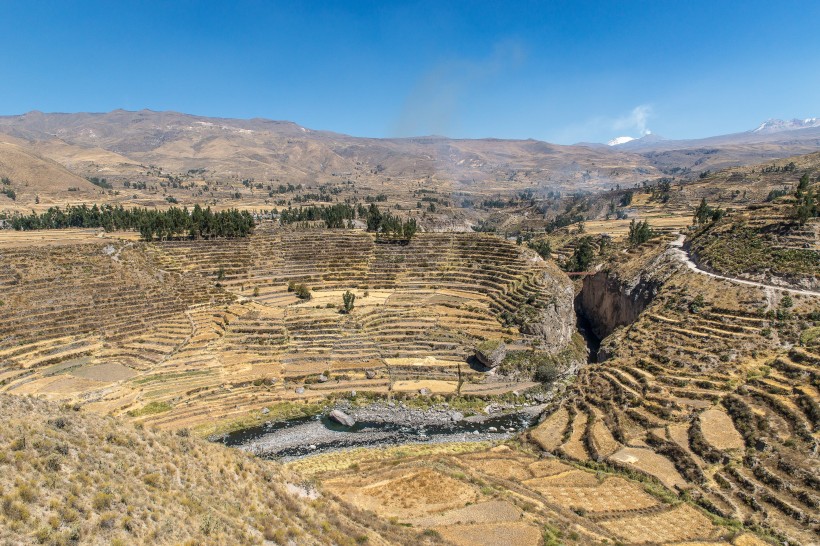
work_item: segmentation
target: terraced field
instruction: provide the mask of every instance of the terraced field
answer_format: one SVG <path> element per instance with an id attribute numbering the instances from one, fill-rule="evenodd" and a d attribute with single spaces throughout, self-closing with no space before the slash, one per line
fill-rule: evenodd
<path id="1" fill-rule="evenodd" d="M 702 510 L 664 494 L 661 488 L 652 483 L 633 480 L 604 469 L 592 470 L 577 464 L 553 458 L 540 458 L 532 453 L 504 445 L 494 447 L 446 444 L 438 447 L 426 446 L 324 455 L 301 460 L 289 465 L 294 470 L 321 482 L 323 490 L 360 509 L 373 511 L 383 518 L 414 528 L 424 528 L 451 543 L 464 546 L 505 544 L 528 545 L 577 543 L 761 545 L 767 544 L 751 533 L 739 532 L 717 524 Z"/>
<path id="2" fill-rule="evenodd" d="M 526 380 L 497 380 L 472 359 L 474 344 L 487 339 L 505 339 L 511 347 L 542 346 L 556 351 L 568 342 L 573 329 L 572 287 L 557 269 L 517 246 L 496 237 L 474 234 L 420 234 L 407 245 L 377 243 L 371 234 L 346 230 L 283 232 L 262 226 L 255 236 L 242 240 L 165 242 L 150 244 L 112 240 L 48 246 L 18 244 L 2 252 L 5 321 L 0 326 L 0 382 L 4 391 L 73 400 L 105 413 L 128 413 L 139 420 L 166 427 L 195 426 L 262 416 L 261 409 L 282 402 L 304 405 L 337 395 L 418 391 L 422 387 L 441 394 L 498 394 L 533 385 Z M 513 316 L 526 307 L 536 326 L 526 328 L 500 322 L 501 315 Z M 353 312 L 341 314 L 342 294 L 348 290 L 357 295 Z M 288 288 L 294 283 L 310 286 L 311 300 L 300 300 Z M 549 333 L 537 324 L 548 323 Z"/>
<path id="3" fill-rule="evenodd" d="M 625 285 L 663 280 L 655 297 L 634 323 L 618 328 L 603 346 L 610 359 L 583 369 L 566 400 L 528 435 L 542 449 L 567 460 L 645 474 L 719 516 L 735 519 L 804 545 L 817 542 L 820 522 L 818 518 L 820 461 L 817 456 L 820 350 L 797 346 L 797 334 L 820 308 L 820 298 L 805 296 L 786 297 L 786 292 L 740 285 L 698 274 L 674 261 L 662 242 L 653 251 L 623 256 L 609 267 L 613 274 L 639 270 L 638 281 L 622 276 Z"/>

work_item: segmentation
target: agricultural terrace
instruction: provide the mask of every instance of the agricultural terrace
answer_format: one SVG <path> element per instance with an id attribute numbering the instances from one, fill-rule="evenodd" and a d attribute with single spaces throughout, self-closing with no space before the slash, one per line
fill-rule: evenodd
<path id="1" fill-rule="evenodd" d="M 481 370 L 472 357 L 475 344 L 487 340 L 505 340 L 512 349 L 539 346 L 538 330 L 525 327 L 545 309 L 555 309 L 559 298 L 569 301 L 570 323 L 572 290 L 562 273 L 527 250 L 494 236 L 478 234 L 417 234 L 409 244 L 378 244 L 373 234 L 354 230 L 275 231 L 264 224 L 250 238 L 147 242 L 102 238 L 57 246 L 37 244 L 52 232 L 30 232 L 31 245 L 25 247 L 20 239 L 0 251 L 3 322 L 0 326 L 0 390 L 74 400 L 102 413 L 124 414 L 164 427 L 192 427 L 262 419 L 262 408 L 284 407 L 295 412 L 332 396 L 356 394 L 418 393 L 421 387 L 436 393 L 486 396 L 534 386 L 529 377 L 505 380 Z M 356 295 L 352 311 L 340 312 L 345 291 Z"/>
<path id="2" fill-rule="evenodd" d="M 623 253 L 608 269 L 624 286 L 652 282 L 657 295 L 634 323 L 617 329 L 603 344 L 608 360 L 582 369 L 566 400 L 559 405 L 528 435 L 537 446 L 566 460 L 587 465 L 605 465 L 625 472 L 645 474 L 672 490 L 684 492 L 713 514 L 733 518 L 801 544 L 816 541 L 820 461 L 816 456 L 820 411 L 820 352 L 812 334 L 820 320 L 820 298 L 743 285 L 693 272 L 674 259 L 663 242 Z"/>
<path id="3" fill-rule="evenodd" d="M 623 473 L 603 465 L 592 468 L 555 458 L 542 458 L 513 444 L 492 447 L 475 443 L 425 445 L 332 453 L 302 459 L 288 464 L 291 469 L 321 482 L 323 489 L 359 509 L 373 512 L 381 519 L 392 521 L 411 528 L 426 528 L 429 536 L 439 536 L 452 543 L 463 546 L 509 544 L 536 546 L 547 544 L 709 544 L 719 546 L 762 546 L 767 544 L 755 535 L 716 524 L 708 515 L 690 503 L 682 502 L 651 479 L 642 479 L 637 474 L 626 478 Z"/>

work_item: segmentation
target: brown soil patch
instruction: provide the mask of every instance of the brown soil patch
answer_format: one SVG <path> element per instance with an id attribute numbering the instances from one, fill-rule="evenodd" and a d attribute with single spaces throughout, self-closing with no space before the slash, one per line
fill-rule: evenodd
<path id="1" fill-rule="evenodd" d="M 592 426 L 590 432 L 593 446 L 598 455 L 605 458 L 616 452 L 622 446 L 614 438 L 607 426 L 599 418 Z"/>
<path id="2" fill-rule="evenodd" d="M 541 531 L 535 525 L 519 522 L 517 523 L 503 523 L 468 525 L 455 525 L 437 528 L 442 537 L 456 545 L 465 546 L 477 546 L 481 545 L 494 546 L 505 544 L 523 546 L 541 544 Z"/>
<path id="3" fill-rule="evenodd" d="M 107 241 L 125 240 L 136 241 L 140 236 L 138 232 L 104 232 L 100 229 L 64 229 L 59 230 L 16 231 L 10 230 L 0 230 L 0 244 L 4 249 L 34 246 L 55 246 L 94 243 L 99 243 Z"/>
<path id="4" fill-rule="evenodd" d="M 105 382 L 82 378 L 67 376 L 60 376 L 56 378 L 50 377 L 24 384 L 19 388 L 13 390 L 14 394 L 35 394 L 70 395 L 86 391 L 94 390 L 106 386 Z"/>
<path id="5" fill-rule="evenodd" d="M 393 391 L 408 392 L 417 391 L 423 388 L 429 389 L 433 393 L 450 393 L 455 392 L 457 385 L 457 381 L 423 380 L 405 380 L 401 381 L 397 381 L 393 383 Z"/>
<path id="6" fill-rule="evenodd" d="M 749 534 L 743 534 L 735 539 L 732 543 L 736 546 L 769 546 L 768 543 L 757 537 L 753 535 Z"/>
<path id="7" fill-rule="evenodd" d="M 98 381 L 111 382 L 126 380 L 138 374 L 132 369 L 117 363 L 107 363 L 92 366 L 88 366 L 73 370 L 69 373 L 74 376 Z"/>
<path id="8" fill-rule="evenodd" d="M 735 428 L 731 419 L 723 410 L 711 409 L 700 414 L 701 427 L 705 440 L 711 445 L 717 449 L 723 450 L 736 449 L 743 449 L 745 444 L 742 437 Z"/>
<path id="9" fill-rule="evenodd" d="M 529 469 L 532 473 L 534 477 L 543 477 L 555 475 L 567 472 L 574 469 L 573 467 L 560 461 L 556 458 L 545 459 L 534 462 L 529 465 Z"/>
<path id="10" fill-rule="evenodd" d="M 587 414 L 583 412 L 579 412 L 574 416 L 572 433 L 568 441 L 562 447 L 563 452 L 570 458 L 582 461 L 588 459 L 588 454 L 583 441 L 583 436 L 586 428 L 587 418 Z"/>
<path id="11" fill-rule="evenodd" d="M 486 457 L 485 454 L 480 454 L 463 457 L 461 459 L 472 468 L 490 476 L 510 480 L 523 480 L 531 478 L 532 474 L 525 463 L 512 458 L 502 458 Z"/>
<path id="12" fill-rule="evenodd" d="M 562 441 L 562 436 L 567 424 L 569 416 L 567 410 L 563 407 L 561 407 L 540 424 L 529 432 L 530 438 L 546 451 L 553 451 L 559 447 Z"/>
<path id="13" fill-rule="evenodd" d="M 481 496 L 474 487 L 436 471 L 428 469 L 421 469 L 409 472 L 405 469 L 393 473 L 388 478 L 383 475 L 372 475 L 365 479 L 355 480 L 330 480 L 324 483 L 325 487 L 360 508 L 376 511 L 387 517 L 397 517 L 404 520 L 412 519 L 462 506 L 478 500 Z"/>
<path id="14" fill-rule="evenodd" d="M 463 507 L 439 515 L 417 519 L 410 522 L 417 527 L 429 527 L 462 524 L 491 523 L 517 521 L 521 518 L 522 511 L 512 503 L 505 501 L 497 501 L 496 500 Z"/>
<path id="15" fill-rule="evenodd" d="M 687 484 L 677 471 L 671 461 L 649 449 L 629 447 L 625 447 L 612 455 L 609 459 L 622 464 L 633 467 L 657 478 L 666 486 L 673 490 L 675 486 L 683 487 Z"/>
<path id="16" fill-rule="evenodd" d="M 682 504 L 676 507 L 661 513 L 631 517 L 624 517 L 617 520 L 600 522 L 602 526 L 615 534 L 625 541 L 632 543 L 656 543 L 677 542 L 690 540 L 716 538 L 719 534 L 719 529 L 714 526 L 707 517 L 687 504 Z"/>
<path id="17" fill-rule="evenodd" d="M 568 474 L 549 478 L 542 478 L 526 481 L 527 486 L 539 491 L 552 502 L 565 507 L 580 508 L 590 512 L 610 512 L 643 509 L 657 506 L 658 502 L 655 498 L 643 491 L 640 486 L 619 477 L 610 477 L 600 482 L 593 473 L 574 471 Z"/>

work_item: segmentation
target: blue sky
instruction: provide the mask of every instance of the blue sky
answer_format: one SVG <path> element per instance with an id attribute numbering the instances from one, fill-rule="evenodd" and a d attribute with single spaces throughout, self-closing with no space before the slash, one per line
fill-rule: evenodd
<path id="1" fill-rule="evenodd" d="M 619 135 L 637 136 L 648 130 L 669 138 L 692 138 L 748 130 L 765 119 L 820 116 L 820 1 L 593 1 L 515 2 L 493 1 L 446 2 L 341 1 L 156 2 L 100 1 L 49 2 L 0 0 L 0 52 L 0 114 L 17 114 L 32 110 L 71 112 L 145 108 L 226 117 L 286 119 L 311 128 L 375 137 L 438 134 L 455 137 L 533 138 L 555 142 L 604 141 Z"/>

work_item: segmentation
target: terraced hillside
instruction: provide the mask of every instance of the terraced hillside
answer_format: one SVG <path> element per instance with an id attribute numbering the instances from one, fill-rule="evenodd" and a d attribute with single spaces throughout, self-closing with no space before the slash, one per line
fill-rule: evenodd
<path id="1" fill-rule="evenodd" d="M 77 400 L 103 413 L 125 413 L 161 426 L 192 426 L 262 416 L 261 409 L 283 402 L 301 404 L 340 394 L 432 391 L 445 394 L 498 394 L 535 385 L 526 379 L 505 380 L 483 370 L 472 357 L 477 342 L 504 339 L 513 348 L 537 347 L 554 353 L 568 344 L 573 333 L 572 286 L 560 272 L 520 247 L 493 236 L 461 234 L 419 234 L 407 245 L 377 243 L 371 234 L 347 230 L 294 232 L 274 231 L 263 227 L 251 238 L 240 240 L 143 243 L 112 240 L 54 247 L 20 246 L 2 252 L 5 320 L 0 345 L 2 390 L 18 394 L 44 394 L 52 398 Z M 357 296 L 352 313 L 341 313 L 342 294 L 349 290 Z M 311 300 L 302 300 L 287 288 L 294 283 L 311 287 Z"/>
<path id="2" fill-rule="evenodd" d="M 637 480 L 603 467 L 591 469 L 576 463 L 541 457 L 514 444 L 491 447 L 472 444 L 452 444 L 328 454 L 304 459 L 290 464 L 291 469 L 319 481 L 322 489 L 363 510 L 372 510 L 381 517 L 414 528 L 427 528 L 427 533 L 461 546 L 492 546 L 503 543 L 527 546 L 561 544 L 709 544 L 717 546 L 764 546 L 765 542 L 753 534 L 724 525 L 690 503 L 675 498 L 649 479 Z"/>
<path id="3" fill-rule="evenodd" d="M 586 278 L 584 290 L 599 291 L 598 298 L 582 292 L 582 301 L 595 302 L 597 307 L 584 309 L 608 337 L 602 346 L 602 362 L 583 369 L 567 398 L 530 434 L 530 439 L 542 449 L 569 461 L 645 474 L 719 516 L 733 518 L 799 544 L 817 543 L 820 524 L 818 517 L 820 461 L 817 456 L 820 352 L 816 347 L 800 346 L 800 334 L 818 326 L 820 298 L 769 288 L 759 288 L 707 276 L 683 266 L 678 254 L 663 242 L 623 254 L 600 273 Z"/>
<path id="4" fill-rule="evenodd" d="M 720 273 L 812 290 L 820 290 L 820 218 L 811 218 L 803 226 L 792 219 L 794 207 L 792 203 L 754 207 L 704 227 L 692 238 L 691 248 L 699 263 Z"/>

